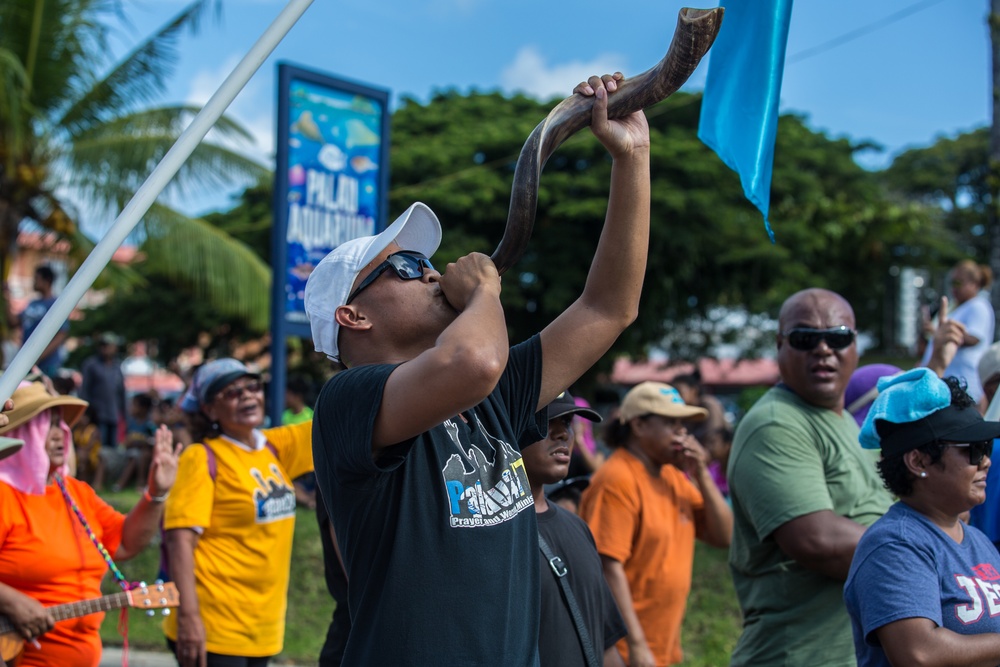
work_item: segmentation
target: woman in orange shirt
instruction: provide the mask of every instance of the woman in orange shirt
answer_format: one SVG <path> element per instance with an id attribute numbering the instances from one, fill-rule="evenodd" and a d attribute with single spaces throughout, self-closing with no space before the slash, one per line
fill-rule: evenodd
<path id="1" fill-rule="evenodd" d="M 686 405 L 676 389 L 662 383 L 644 382 L 629 391 L 623 400 L 618 420 L 609 424 L 609 443 L 616 449 L 594 476 L 582 497 L 580 513 L 592 531 L 607 580 L 628 629 L 628 636 L 618 644 L 630 667 L 661 667 L 682 662 L 680 631 L 690 584 L 696 537 L 715 547 L 728 547 L 732 530 L 732 513 L 707 468 L 708 454 L 688 432 L 685 424 L 706 418 L 706 409 Z"/>
<path id="2" fill-rule="evenodd" d="M 145 493 L 127 517 L 119 513 L 101 500 L 90 486 L 66 475 L 65 457 L 72 442 L 69 430 L 88 403 L 70 396 L 52 396 L 41 383 L 24 384 L 12 395 L 16 408 L 8 413 L 9 423 L 0 433 L 24 440 L 24 447 L 16 454 L 0 461 L 0 614 L 9 618 L 25 643 L 19 666 L 56 665 L 63 667 L 97 667 L 101 653 L 100 628 L 103 612 L 55 623 L 48 606 L 100 597 L 100 581 L 109 566 L 83 526 L 83 520 L 115 560 L 127 560 L 145 547 L 156 532 L 164 501 L 175 480 L 178 452 L 173 449 L 169 431 L 162 427 L 157 434 L 154 457 Z"/>

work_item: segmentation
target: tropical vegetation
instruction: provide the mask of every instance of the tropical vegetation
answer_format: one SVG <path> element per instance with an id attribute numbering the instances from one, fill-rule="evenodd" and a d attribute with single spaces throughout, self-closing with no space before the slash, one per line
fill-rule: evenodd
<path id="1" fill-rule="evenodd" d="M 170 22 L 134 45 L 125 42 L 129 26 L 125 4 L 115 0 L 6 0 L 0 4 L 0 276 L 6 279 L 19 230 L 29 226 L 71 241 L 73 259 L 83 258 L 93 244 L 83 230 L 105 230 L 199 110 L 193 106 L 156 104 L 174 70 L 180 36 L 197 28 L 217 3 L 199 0 L 187 4 Z M 134 237 L 152 270 L 190 287 L 200 298 L 210 301 L 220 312 L 264 326 L 266 322 L 269 276 L 267 267 L 254 252 L 204 220 L 182 214 L 159 200 L 149 209 Z M 232 146 L 251 141 L 250 135 L 234 121 L 222 119 L 211 136 L 200 144 L 167 189 L 177 197 L 260 178 L 267 170 Z M 144 283 L 135 272 L 111 271 L 104 275 L 128 290 Z M 124 48 L 128 51 L 118 60 L 111 55 Z"/>

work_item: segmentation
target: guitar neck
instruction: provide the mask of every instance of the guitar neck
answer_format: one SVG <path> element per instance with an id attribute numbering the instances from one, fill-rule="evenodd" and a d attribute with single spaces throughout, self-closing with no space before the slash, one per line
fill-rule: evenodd
<path id="1" fill-rule="evenodd" d="M 122 592 L 111 595 L 72 603 L 53 606 L 47 608 L 57 622 L 68 619 L 87 615 L 98 612 L 111 610 L 129 606 L 129 600 L 126 592 Z M 0 617 L 0 634 L 16 631 L 13 623 L 6 617 Z"/>

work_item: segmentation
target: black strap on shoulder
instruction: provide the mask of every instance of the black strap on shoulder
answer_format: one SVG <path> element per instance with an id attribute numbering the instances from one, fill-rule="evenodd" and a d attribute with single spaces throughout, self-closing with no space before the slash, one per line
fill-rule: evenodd
<path id="1" fill-rule="evenodd" d="M 588 632 L 581 612 L 566 576 L 568 570 L 563 560 L 552 552 L 551 548 L 539 531 L 538 537 L 540 550 L 554 573 L 565 602 L 571 614 L 586 660 L 587 667 L 601 667 L 603 661 L 599 660 Z"/>

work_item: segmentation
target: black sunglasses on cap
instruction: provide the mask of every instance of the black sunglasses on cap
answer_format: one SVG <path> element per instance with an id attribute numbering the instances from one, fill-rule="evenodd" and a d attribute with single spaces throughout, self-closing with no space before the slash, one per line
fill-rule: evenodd
<path id="1" fill-rule="evenodd" d="M 400 251 L 389 256 L 369 274 L 347 298 L 345 305 L 350 303 L 361 291 L 373 283 L 381 274 L 390 269 L 402 280 L 407 281 L 421 278 L 425 269 L 435 269 L 428 258 L 419 253 L 412 251 Z"/>
<path id="2" fill-rule="evenodd" d="M 969 465 L 978 467 L 982 462 L 985 457 L 992 457 L 994 440 L 987 440 L 967 443 L 944 443 L 948 446 L 953 447 L 968 447 Z"/>
<path id="3" fill-rule="evenodd" d="M 826 329 L 819 329 L 802 327 L 790 329 L 782 334 L 792 348 L 801 351 L 810 351 L 814 349 L 824 340 L 831 349 L 840 350 L 848 347 L 854 342 L 857 332 L 844 325 Z"/>

